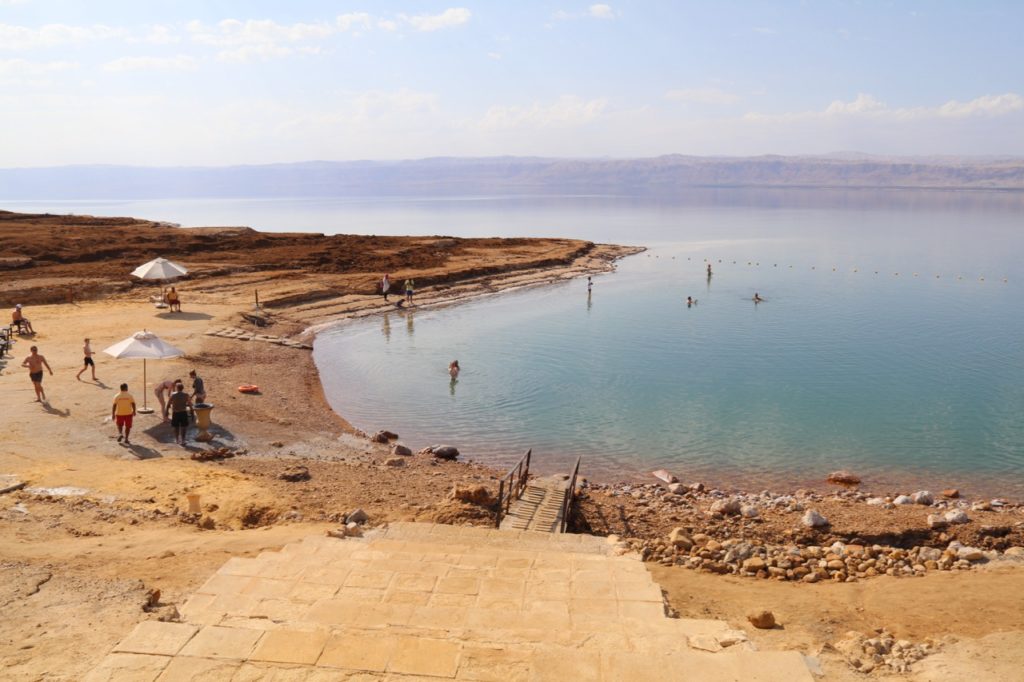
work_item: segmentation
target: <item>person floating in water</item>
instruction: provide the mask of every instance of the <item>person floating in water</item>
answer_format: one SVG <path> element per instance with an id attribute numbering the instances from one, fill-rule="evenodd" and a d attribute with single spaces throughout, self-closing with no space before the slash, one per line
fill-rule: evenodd
<path id="1" fill-rule="evenodd" d="M 691 307 L 697 303 L 697 299 L 695 299 L 688 295 L 687 300 L 687 304 L 688 308 Z"/>
<path id="2" fill-rule="evenodd" d="M 449 374 L 452 380 L 456 380 L 460 372 L 460 366 L 458 360 L 453 360 L 448 367 Z"/>
<path id="3" fill-rule="evenodd" d="M 588 276 L 587 282 L 587 286 L 588 296 L 591 294 L 592 290 L 593 284 L 591 276 Z"/>
<path id="4" fill-rule="evenodd" d="M 712 266 L 710 262 L 707 265 L 707 276 L 710 278 L 712 275 Z"/>
<path id="5" fill-rule="evenodd" d="M 752 300 L 756 303 L 759 303 L 765 301 L 763 300 L 766 300 L 759 296 L 759 293 L 755 292 L 755 293 Z"/>

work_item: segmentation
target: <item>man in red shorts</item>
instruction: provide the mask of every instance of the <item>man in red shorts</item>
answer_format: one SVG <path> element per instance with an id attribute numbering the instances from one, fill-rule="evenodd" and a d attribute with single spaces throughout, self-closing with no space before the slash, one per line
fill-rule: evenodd
<path id="1" fill-rule="evenodd" d="M 119 434 L 117 439 L 119 443 L 123 441 L 125 445 L 130 445 L 129 437 L 133 422 L 133 418 L 136 413 L 136 404 L 133 397 L 128 391 L 128 386 L 125 382 L 120 385 L 120 392 L 114 396 L 111 417 L 115 420 Z"/>

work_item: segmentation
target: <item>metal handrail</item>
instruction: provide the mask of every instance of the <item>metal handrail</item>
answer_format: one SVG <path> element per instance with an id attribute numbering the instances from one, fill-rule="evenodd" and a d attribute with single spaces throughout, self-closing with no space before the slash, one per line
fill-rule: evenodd
<path id="1" fill-rule="evenodd" d="M 499 489 L 497 501 L 496 527 L 500 527 L 501 520 L 508 512 L 512 502 L 520 497 L 526 486 L 529 474 L 529 468 L 532 452 L 532 448 L 499 480 Z"/>
<path id="2" fill-rule="evenodd" d="M 575 506 L 576 496 L 576 484 L 581 461 L 581 456 L 577 458 L 563 504 L 562 513 L 562 517 L 559 532 L 563 534 L 566 530 L 570 516 Z"/>

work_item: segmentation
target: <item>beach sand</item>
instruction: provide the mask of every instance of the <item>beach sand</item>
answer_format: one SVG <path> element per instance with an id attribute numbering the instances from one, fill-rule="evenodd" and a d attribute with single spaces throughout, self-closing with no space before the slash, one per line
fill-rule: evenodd
<path id="1" fill-rule="evenodd" d="M 80 679 L 139 619 L 166 616 L 230 556 L 251 555 L 336 526 L 352 509 L 364 508 L 373 526 L 391 520 L 425 520 L 486 525 L 494 521 L 487 510 L 448 499 L 453 485 L 492 485 L 497 472 L 474 463 L 439 463 L 422 454 L 404 458 L 406 467 L 388 467 L 389 446 L 371 443 L 326 406 L 309 350 L 206 335 L 210 329 L 245 326 L 240 313 L 251 312 L 256 287 L 276 323 L 259 331 L 308 341 L 316 327 L 342 315 L 372 314 L 384 305 L 372 287 L 382 268 L 368 251 L 348 266 L 290 264 L 284 256 L 255 268 L 245 262 L 246 250 L 237 246 L 238 257 L 208 248 L 195 278 L 181 283 L 184 313 L 172 316 L 146 302 L 156 287 L 126 285 L 125 267 L 88 277 L 90 262 L 36 261 L 6 272 L 0 288 L 0 306 L 21 302 L 39 334 L 19 339 L 0 377 L 4 408 L 0 471 L 28 485 L 0 496 L 0 607 L 0 667 L 10 679 Z M 884 577 L 850 584 L 801 585 L 720 576 L 651 565 L 674 606 L 685 615 L 725 618 L 771 648 L 798 648 L 811 654 L 847 630 L 884 626 L 916 641 L 953 635 L 961 640 L 922 662 L 941 672 L 917 679 L 947 679 L 945 672 L 993 674 L 1000 680 L 1021 667 L 1024 572 L 1019 565 L 906 579 Z M 384 257 L 407 248 L 407 270 L 392 269 L 392 278 L 417 277 L 419 305 L 428 305 L 605 270 L 631 250 L 564 240 L 450 241 L 445 238 L 390 238 Z M 187 352 L 185 358 L 147 362 L 148 383 L 186 376 L 193 366 L 207 382 L 218 436 L 216 442 L 240 454 L 227 459 L 199 463 L 175 443 L 157 415 L 137 416 L 132 449 L 117 444 L 115 426 L 105 421 L 116 386 L 124 380 L 141 405 L 142 362 L 96 355 L 98 383 L 76 380 L 85 335 L 96 352 L 143 328 Z M 591 520 L 618 514 L 653 535 L 672 519 L 642 521 L 646 512 L 593 494 Z M 20 362 L 34 343 L 55 371 L 43 379 L 50 403 L 40 406 Z M 775 610 L 785 628 L 756 632 L 743 621 L 747 610 L 761 606 Z M 308 468 L 309 481 L 286 482 L 277 475 L 295 464 Z M 130 242 L 133 231 L 154 230 L 166 239 L 168 228 L 133 223 L 117 238 Z M 17 232 L 0 230 L 4 253 L 17 255 Z M 829 679 L 855 675 L 826 655 Z M 138 244 L 123 258 L 141 263 L 154 247 Z M 200 494 L 201 515 L 186 514 L 189 493 Z M 260 395 L 238 394 L 236 385 L 259 383 Z M 82 488 L 81 494 L 63 495 L 45 489 Z M 423 246 L 438 239 L 446 258 Z M 77 226 L 62 219 L 58 229 L 73 233 Z M 46 221 L 38 218 L 31 230 L 46 231 Z M 68 302 L 66 289 L 77 292 L 79 301 Z M 611 522 L 605 530 L 624 530 Z"/>

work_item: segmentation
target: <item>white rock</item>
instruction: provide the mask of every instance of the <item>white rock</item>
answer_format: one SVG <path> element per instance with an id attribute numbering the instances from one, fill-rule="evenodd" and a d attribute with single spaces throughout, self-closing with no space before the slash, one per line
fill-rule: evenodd
<path id="1" fill-rule="evenodd" d="M 821 514 L 816 510 L 811 509 L 804 514 L 801 520 L 804 525 L 812 528 L 817 527 L 821 527 L 829 525 L 829 521 Z"/>
<path id="2" fill-rule="evenodd" d="M 927 521 L 929 528 L 934 529 L 938 529 L 945 528 L 948 524 L 944 516 L 940 515 L 932 514 L 927 515 Z"/>
<path id="3" fill-rule="evenodd" d="M 866 504 L 874 506 L 880 506 L 886 504 L 886 499 L 879 497 L 872 497 L 867 500 Z"/>
<path id="4" fill-rule="evenodd" d="M 730 498 L 723 500 L 719 500 L 713 503 L 711 507 L 711 511 L 725 515 L 732 515 L 739 514 L 741 510 L 741 506 L 740 501 L 735 498 Z"/>
<path id="5" fill-rule="evenodd" d="M 900 495 L 893 500 L 893 504 L 898 505 L 907 505 L 914 504 L 914 500 L 910 496 L 904 495 Z"/>
<path id="6" fill-rule="evenodd" d="M 934 502 L 934 495 L 929 491 L 923 490 L 914 493 L 911 497 L 914 503 L 922 505 L 932 505 Z"/>
<path id="7" fill-rule="evenodd" d="M 942 558 L 942 553 L 940 549 L 929 547 L 921 547 L 919 551 L 919 559 L 921 562 L 930 560 L 937 561 Z"/>
<path id="8" fill-rule="evenodd" d="M 741 507 L 740 513 L 742 517 L 749 518 L 755 518 L 759 516 L 759 512 L 756 506 L 750 505 L 746 505 Z"/>
<path id="9" fill-rule="evenodd" d="M 1009 548 L 1005 550 L 1004 555 L 1011 557 L 1024 557 L 1024 547 L 1015 546 Z"/>
<path id="10" fill-rule="evenodd" d="M 981 549 L 970 547 L 962 547 L 958 549 L 957 554 L 958 559 L 962 559 L 973 562 L 982 560 L 985 556 Z"/>
<path id="11" fill-rule="evenodd" d="M 959 524 L 964 524 L 969 522 L 970 520 L 967 514 L 961 510 L 954 510 L 946 513 L 944 517 L 948 523 Z"/>

